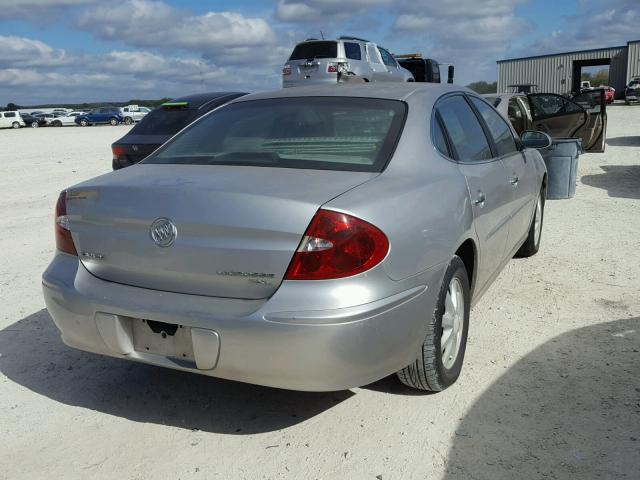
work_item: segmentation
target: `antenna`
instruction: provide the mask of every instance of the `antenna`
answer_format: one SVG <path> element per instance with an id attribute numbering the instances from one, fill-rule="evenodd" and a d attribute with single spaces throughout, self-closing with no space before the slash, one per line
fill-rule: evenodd
<path id="1" fill-rule="evenodd" d="M 321 29 L 320 31 L 322 40 L 324 40 L 324 35 Z"/>

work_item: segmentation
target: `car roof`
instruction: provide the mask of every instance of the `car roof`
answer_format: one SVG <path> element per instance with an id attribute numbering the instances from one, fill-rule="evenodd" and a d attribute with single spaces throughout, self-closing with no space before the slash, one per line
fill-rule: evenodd
<path id="1" fill-rule="evenodd" d="M 248 94 L 245 92 L 209 92 L 205 93 L 202 93 L 190 95 L 178 98 L 172 100 L 172 102 L 187 102 L 190 107 L 197 109 L 211 101 L 217 99 L 221 97 L 235 95 L 242 96 Z"/>
<path id="2" fill-rule="evenodd" d="M 255 100 L 282 98 L 307 97 L 355 97 L 399 100 L 403 101 L 416 94 L 420 93 L 433 96 L 435 98 L 447 93 L 461 91 L 474 94 L 474 92 L 464 87 L 453 84 L 444 84 L 408 82 L 402 83 L 381 82 L 379 83 L 344 83 L 319 86 L 319 85 L 295 87 L 246 95 L 235 100 L 234 103 Z"/>

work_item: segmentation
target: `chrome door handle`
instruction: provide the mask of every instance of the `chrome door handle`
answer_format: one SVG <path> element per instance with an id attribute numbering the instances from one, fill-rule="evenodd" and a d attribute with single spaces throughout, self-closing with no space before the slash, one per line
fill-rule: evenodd
<path id="1" fill-rule="evenodd" d="M 519 182 L 519 178 L 516 176 L 515 176 L 511 178 L 510 183 L 512 186 L 517 187 L 517 186 Z"/>
<path id="2" fill-rule="evenodd" d="M 479 191 L 477 197 L 473 202 L 473 205 L 477 206 L 480 208 L 482 208 L 484 206 L 486 198 L 483 192 Z"/>

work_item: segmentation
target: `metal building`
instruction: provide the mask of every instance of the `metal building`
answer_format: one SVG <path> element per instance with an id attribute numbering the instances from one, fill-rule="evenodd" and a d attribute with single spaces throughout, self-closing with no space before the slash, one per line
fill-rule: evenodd
<path id="1" fill-rule="evenodd" d="M 624 89 L 631 78 L 640 77 L 640 40 L 634 40 L 622 46 L 519 58 L 502 60 L 498 61 L 498 77 L 497 86 L 498 92 L 507 92 L 514 91 L 513 85 L 537 85 L 537 91 L 562 94 L 580 91 L 580 85 L 581 71 L 583 67 L 596 66 L 609 66 L 609 85 L 616 89 L 616 96 L 624 94 Z"/>

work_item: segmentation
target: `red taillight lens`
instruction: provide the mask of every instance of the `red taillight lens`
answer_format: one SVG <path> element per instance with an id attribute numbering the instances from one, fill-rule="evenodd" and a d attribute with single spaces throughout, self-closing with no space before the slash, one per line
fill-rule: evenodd
<path id="1" fill-rule="evenodd" d="M 119 146 L 112 146 L 113 160 L 118 160 L 120 156 L 122 156 L 124 153 L 124 148 Z"/>
<path id="2" fill-rule="evenodd" d="M 290 264 L 285 276 L 285 280 L 322 280 L 340 278 L 356 275 L 370 269 L 381 262 L 386 256 L 389 250 L 389 241 L 383 232 L 369 223 L 349 215 L 329 210 L 319 210 L 315 215 L 306 231 L 305 235 Z"/>
<path id="3" fill-rule="evenodd" d="M 55 232 L 56 248 L 61 251 L 69 254 L 77 256 L 77 251 L 73 242 L 70 230 L 69 229 L 69 221 L 66 210 L 66 191 L 61 192 L 56 205 L 55 214 Z"/>
<path id="4" fill-rule="evenodd" d="M 283 77 L 291 74 L 291 68 L 287 66 L 285 66 L 282 70 Z"/>
<path id="5" fill-rule="evenodd" d="M 337 65 L 331 64 L 329 64 L 327 68 L 327 72 L 330 73 L 336 73 L 338 72 L 338 68 Z"/>

